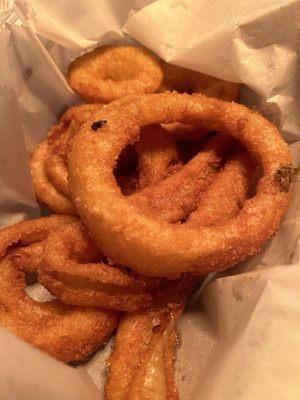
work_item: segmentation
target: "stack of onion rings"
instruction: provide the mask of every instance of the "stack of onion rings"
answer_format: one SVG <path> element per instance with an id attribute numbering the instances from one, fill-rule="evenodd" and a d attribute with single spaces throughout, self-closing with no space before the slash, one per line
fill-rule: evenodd
<path id="1" fill-rule="evenodd" d="M 30 298 L 24 293 L 25 283 L 24 272 L 37 272 L 42 263 L 41 250 L 41 245 L 50 233 L 72 222 L 72 217 L 52 216 L 52 217 L 23 222 L 0 230 L 0 253 L 2 257 L 0 261 L 0 325 L 10 330 L 30 343 L 64 362 L 77 361 L 84 359 L 91 354 L 107 341 L 118 323 L 118 313 L 110 310 L 105 310 L 83 307 L 67 306 L 54 300 L 41 303 Z M 34 246 L 35 251 L 31 253 Z"/>
<path id="2" fill-rule="evenodd" d="M 34 345 L 65 362 L 82 360 L 109 338 L 118 323 L 120 312 L 124 315 L 118 330 L 115 347 L 109 362 L 110 371 L 106 391 L 107 399 L 164 397 L 171 400 L 178 398 L 173 371 L 177 322 L 200 276 L 211 271 L 223 270 L 259 251 L 265 242 L 276 230 L 288 206 L 293 172 L 290 155 L 276 128 L 259 114 L 233 102 L 238 100 L 239 85 L 161 62 L 141 48 L 130 46 L 104 46 L 76 59 L 69 68 L 68 79 L 71 87 L 87 101 L 96 103 L 70 108 L 51 129 L 46 139 L 35 150 L 30 161 L 32 176 L 38 200 L 47 205 L 50 210 L 64 215 L 29 221 L 0 230 L 0 323 Z M 36 278 L 57 298 L 41 304 L 24 295 L 25 277 Z"/>

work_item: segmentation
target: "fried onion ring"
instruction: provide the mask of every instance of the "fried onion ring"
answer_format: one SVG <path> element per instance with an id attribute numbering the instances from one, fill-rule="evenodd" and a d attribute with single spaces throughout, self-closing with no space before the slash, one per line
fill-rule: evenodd
<path id="1" fill-rule="evenodd" d="M 142 48 L 131 46 L 104 46 L 95 49 L 72 62 L 68 71 L 68 82 L 72 89 L 80 95 L 88 102 L 99 102 L 108 103 L 126 95 L 156 92 L 159 88 L 163 79 L 163 75 L 162 68 L 159 61 L 154 58 L 149 52 Z"/>
<path id="2" fill-rule="evenodd" d="M 118 322 L 118 313 L 112 311 L 83 307 L 66 306 L 55 300 L 40 303 L 28 297 L 24 292 L 25 284 L 24 274 L 20 271 L 31 272 L 40 266 L 40 259 L 39 252 L 30 258 L 22 249 L 27 249 L 20 247 L 18 255 L 18 246 L 31 246 L 44 240 L 51 232 L 73 221 L 72 217 L 53 216 L 46 218 L 42 218 L 31 221 L 25 221 L 1 230 L 0 235 L 0 254 L 5 256 L 0 259 L 0 325 L 10 330 L 30 343 L 57 358 L 65 362 L 82 360 L 92 353 L 110 337 Z M 32 264 L 28 269 L 28 263 L 34 260 L 35 268 Z"/>
<path id="3" fill-rule="evenodd" d="M 69 160 L 69 181 L 77 211 L 106 256 L 145 275 L 152 276 L 178 277 L 181 273 L 189 271 L 198 274 L 224 269 L 260 251 L 262 244 L 274 234 L 289 204 L 290 191 L 283 187 L 275 176 L 286 166 L 292 163 L 288 147 L 284 142 L 275 126 L 258 114 L 243 106 L 235 103 L 230 103 L 200 95 L 194 96 L 174 93 L 143 95 L 124 106 L 117 118 L 112 114 L 107 113 L 107 123 L 101 130 L 101 135 L 96 135 L 91 129 L 91 122 L 83 125 L 80 134 L 75 138 Z M 195 228 L 164 222 L 134 205 L 120 192 L 112 172 L 116 160 L 123 148 L 138 137 L 141 126 L 175 121 L 186 123 L 200 123 L 204 129 L 223 132 L 233 138 L 239 140 L 255 161 L 262 167 L 263 175 L 258 184 L 255 196 L 247 201 L 243 209 L 238 216 L 220 227 L 207 227 Z M 102 185 L 96 185 L 94 181 L 101 181 Z"/>
<path id="4" fill-rule="evenodd" d="M 158 287 L 160 280 L 146 278 L 129 273 L 123 268 L 98 262 L 102 255 L 89 236 L 86 229 L 80 222 L 76 222 L 49 236 L 44 246 L 44 255 L 43 264 L 39 271 L 39 281 L 56 297 L 61 301 L 67 304 L 90 306 L 95 306 L 103 308 L 130 311 L 145 307 L 151 304 L 153 298 L 151 292 Z"/>

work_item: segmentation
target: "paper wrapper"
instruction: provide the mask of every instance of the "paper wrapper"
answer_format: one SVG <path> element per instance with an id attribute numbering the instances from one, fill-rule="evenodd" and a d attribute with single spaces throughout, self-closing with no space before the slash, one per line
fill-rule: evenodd
<path id="1" fill-rule="evenodd" d="M 0 2 L 2 30 L 0 36 L 0 141 L 1 149 L 0 166 L 0 221 L 3 226 L 25 218 L 39 216 L 40 210 L 35 200 L 27 163 L 30 151 L 46 134 L 50 127 L 67 107 L 80 103 L 80 99 L 69 89 L 65 79 L 66 70 L 72 58 L 99 44 L 138 42 L 147 47 L 166 61 L 221 78 L 242 83 L 242 102 L 258 109 L 279 127 L 284 137 L 290 144 L 296 166 L 300 159 L 300 116 L 299 55 L 300 1 L 293 0 L 228 1 L 208 2 L 193 0 L 130 1 L 106 0 L 30 0 L 15 2 L 13 10 L 11 1 Z M 292 205 L 277 235 L 266 244 L 264 252 L 207 282 L 180 321 L 180 345 L 177 352 L 176 378 L 182 400 L 202 399 L 209 400 L 265 400 L 266 396 L 274 400 L 295 400 L 300 398 L 300 259 L 300 206 L 299 201 L 300 183 L 297 177 Z M 111 344 L 98 352 L 89 363 L 76 369 L 64 365 L 31 347 L 4 330 L 0 330 L 0 399 L 96 399 L 102 396 L 105 377 L 105 359 L 109 353 Z M 45 294 L 40 287 L 32 287 L 29 292 L 37 299 L 44 299 Z"/>

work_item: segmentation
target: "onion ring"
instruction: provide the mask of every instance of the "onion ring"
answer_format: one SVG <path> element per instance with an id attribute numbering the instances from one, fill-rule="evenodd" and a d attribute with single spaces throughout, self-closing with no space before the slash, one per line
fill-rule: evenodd
<path id="1" fill-rule="evenodd" d="M 135 144 L 138 154 L 139 178 L 134 177 L 119 177 L 118 182 L 122 185 L 124 194 L 132 194 L 138 187 L 143 188 L 148 185 L 152 184 L 148 189 L 133 196 L 132 201 L 139 206 L 160 214 L 162 218 L 175 222 L 186 217 L 195 207 L 201 193 L 210 182 L 217 166 L 221 161 L 218 148 L 222 146 L 217 144 L 220 139 L 212 140 L 212 144 L 208 146 L 207 155 L 206 150 L 182 169 L 176 176 L 171 177 L 154 188 L 153 184 L 160 181 L 166 176 L 176 171 L 180 164 L 171 165 L 176 162 L 178 155 L 175 141 L 167 135 L 165 130 L 158 125 L 143 128 L 141 140 Z M 68 130 L 62 133 L 64 143 L 59 156 L 55 154 L 46 157 L 45 166 L 48 180 L 52 182 L 60 199 L 65 195 L 67 200 L 69 196 L 68 175 L 64 162 L 61 157 L 67 160 L 70 146 L 66 137 L 74 139 L 75 134 L 69 131 L 73 126 L 69 124 Z M 69 116 L 62 118 L 62 123 L 66 121 L 70 124 L 70 119 L 75 112 L 77 124 L 81 123 L 87 115 L 94 115 L 101 120 L 101 115 L 108 110 L 112 110 L 117 114 L 120 107 L 130 101 L 130 96 L 119 100 L 107 106 L 96 108 L 95 104 L 91 109 L 79 108 L 73 108 L 73 113 L 69 112 Z M 44 202 L 48 201 L 48 207 L 57 212 L 72 212 L 66 209 L 56 207 L 52 200 L 54 196 L 47 197 L 44 190 L 48 182 L 45 176 L 45 182 L 43 186 L 36 184 L 37 192 L 44 196 Z M 41 178 L 37 182 L 41 182 Z M 170 201 L 166 201 L 168 197 Z"/>
<path id="2" fill-rule="evenodd" d="M 69 182 L 77 210 L 96 241 L 106 255 L 121 264 L 126 265 L 138 272 L 150 276 L 178 277 L 184 272 L 203 274 L 211 271 L 224 269 L 258 252 L 265 241 L 273 235 L 288 207 L 290 195 L 274 177 L 277 172 L 292 162 L 288 147 L 284 142 L 275 126 L 258 114 L 243 106 L 235 103 L 230 103 L 200 95 L 194 96 L 174 93 L 144 95 L 127 105 L 123 105 L 123 111 L 116 119 L 113 114 L 107 113 L 107 123 L 98 135 L 92 131 L 90 122 L 82 126 L 80 133 L 74 140 L 68 164 L 69 172 Z M 256 195 L 246 202 L 245 206 L 239 215 L 220 227 L 207 227 L 195 228 L 171 224 L 158 219 L 135 206 L 122 194 L 116 184 L 112 171 L 116 160 L 123 148 L 138 137 L 140 126 L 176 121 L 186 123 L 201 123 L 204 129 L 220 131 L 239 141 L 262 168 L 263 176 L 258 183 Z M 95 185 L 95 181 L 101 181 L 102 185 Z"/>
<path id="3" fill-rule="evenodd" d="M 92 51 L 78 58 L 71 63 L 68 72 L 68 82 L 72 89 L 80 95 L 88 102 L 101 102 L 108 103 L 125 95 L 156 92 L 159 88 L 163 79 L 163 74 L 160 62 L 155 59 L 149 52 L 142 48 L 131 46 L 103 46 Z"/>
<path id="4" fill-rule="evenodd" d="M 124 269 L 100 263 L 101 253 L 90 238 L 82 223 L 76 222 L 49 236 L 44 246 L 44 255 L 43 264 L 39 271 L 39 280 L 50 292 L 61 301 L 67 304 L 90 306 L 127 311 L 131 311 L 148 306 L 153 300 L 151 292 L 158 287 L 160 280 L 141 277 L 130 274 Z"/>
<path id="5" fill-rule="evenodd" d="M 28 245 L 45 240 L 49 233 L 74 220 L 69 217 L 62 217 L 54 216 L 51 217 L 22 222 L 4 229 L 0 230 L 0 252 L 2 256 L 8 251 L 6 256 L 2 257 L 0 261 L 0 325 L 10 330 L 30 343 L 57 358 L 65 362 L 82 360 L 94 351 L 110 337 L 118 322 L 118 313 L 106 310 L 62 305 L 56 300 L 40 303 L 27 297 L 24 291 L 25 285 L 24 274 L 19 270 L 22 269 L 27 272 L 33 272 L 32 264 L 27 271 L 28 256 L 22 259 L 26 262 L 20 266 L 21 259 L 16 256 L 15 246 Z M 35 256 L 31 259 L 39 266 L 40 258 Z M 14 246 L 11 253 L 7 250 Z"/>
<path id="6" fill-rule="evenodd" d="M 65 163 L 68 157 L 72 142 L 80 126 L 86 118 L 99 113 L 106 108 L 116 110 L 128 101 L 128 97 L 114 102 L 105 107 L 95 104 L 73 107 L 64 114 L 59 123 L 52 128 L 47 140 L 52 146 L 40 145 L 45 148 L 45 161 L 39 158 L 39 164 L 36 164 L 36 168 L 32 167 L 33 176 L 37 176 L 34 181 L 38 198 L 48 205 L 50 209 L 56 212 L 74 214 L 74 210 L 70 204 L 70 194 L 68 184 L 68 172 Z M 118 177 L 118 182 L 121 186 L 124 194 L 130 195 L 139 187 L 140 189 L 160 181 L 165 177 L 172 174 L 181 166 L 177 163 L 178 155 L 175 141 L 158 125 L 143 128 L 145 132 L 139 142 L 135 144 L 138 154 L 139 179 L 135 176 L 124 176 Z M 153 198 L 163 197 L 171 193 L 170 189 L 176 185 L 174 179 L 156 188 L 149 189 L 145 195 L 140 194 L 136 200 L 144 206 L 148 202 L 153 202 Z M 182 186 L 182 190 L 177 192 L 177 198 L 180 202 L 180 194 L 184 189 L 187 194 L 187 182 L 184 187 L 179 182 L 177 178 L 177 186 Z M 188 165 L 179 175 L 184 179 L 184 174 L 190 174 Z M 182 209 L 186 208 L 186 211 L 193 208 L 194 203 L 187 206 L 183 205 Z M 125 166 L 126 158 L 122 157 L 121 171 Z M 41 153 L 38 147 L 33 155 L 38 157 Z M 173 203 L 173 208 L 182 208 L 178 203 Z M 46 188 L 50 191 L 51 195 L 47 197 Z M 153 207 L 159 209 L 161 202 Z M 186 196 L 186 204 L 191 202 Z M 184 212 L 180 210 L 180 215 Z M 151 139 L 149 136 L 151 130 Z"/>

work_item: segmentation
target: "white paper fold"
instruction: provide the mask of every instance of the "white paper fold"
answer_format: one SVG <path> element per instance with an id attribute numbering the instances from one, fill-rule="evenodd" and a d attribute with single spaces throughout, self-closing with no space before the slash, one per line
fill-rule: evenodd
<path id="1" fill-rule="evenodd" d="M 0 400 L 14 399 L 31 400 L 39 400 L 43 399 L 56 400 L 60 399 L 69 400 L 99 400 L 99 393 L 96 387 L 88 376 L 81 370 L 68 367 L 27 344 L 20 339 L 3 329 L 0 330 Z"/>
<path id="2" fill-rule="evenodd" d="M 49 128 L 67 107 L 81 102 L 66 84 L 65 75 L 71 59 L 97 44 L 120 43 L 136 40 L 167 61 L 225 79 L 243 83 L 242 102 L 256 107 L 278 125 L 287 141 L 292 142 L 291 149 L 296 163 L 300 163 L 300 117 L 299 54 L 300 0 L 221 1 L 173 0 L 71 0 L 16 0 L 14 11 L 7 2 L 2 13 L 0 1 L 0 57 L 2 61 L 0 65 L 0 225 L 5 225 L 18 220 L 38 215 L 40 211 L 34 197 L 27 161 L 31 150 L 46 135 Z M 300 336 L 300 240 L 300 186 L 298 177 L 291 207 L 276 237 L 266 244 L 264 252 L 208 283 L 180 321 L 181 343 L 178 350 L 176 365 L 176 378 L 182 400 L 265 400 L 267 395 L 273 400 L 295 400 L 300 398 L 299 372 Z M 4 330 L 0 330 L 0 399 L 92 399 L 100 396 L 84 371 L 65 366 L 25 344 Z M 101 351 L 84 367 L 102 392 L 105 375 L 105 359 L 109 351 Z M 5 17 L 11 22 L 3 26 Z"/>

